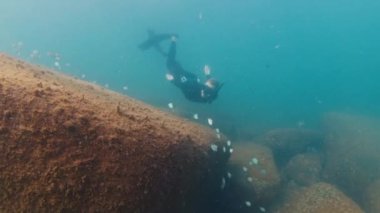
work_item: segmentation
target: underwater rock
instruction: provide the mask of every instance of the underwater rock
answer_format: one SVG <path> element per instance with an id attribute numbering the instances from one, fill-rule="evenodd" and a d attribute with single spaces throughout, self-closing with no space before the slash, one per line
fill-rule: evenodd
<path id="1" fill-rule="evenodd" d="M 380 211 L 380 179 L 379 179 L 368 186 L 366 191 L 365 192 L 363 197 L 364 202 L 364 206 L 366 210 L 367 213 L 379 213 Z"/>
<path id="2" fill-rule="evenodd" d="M 319 155 L 315 153 L 307 153 L 305 154 L 299 154 L 290 159 L 283 172 L 284 178 L 288 181 L 295 181 L 295 183 L 301 186 L 308 186 L 314 183 L 319 182 L 322 168 L 321 164 L 321 160 Z"/>
<path id="3" fill-rule="evenodd" d="M 220 192 L 221 173 L 229 157 L 226 153 L 210 151 L 210 143 L 220 147 L 223 141 L 218 139 L 213 130 L 170 115 L 140 102 L 92 84 L 88 83 L 36 66 L 30 65 L 0 53 L 0 212 L 187 212 L 202 212 L 201 207 L 213 202 L 214 193 Z"/>
<path id="4" fill-rule="evenodd" d="M 283 202 L 282 206 L 272 212 L 277 213 L 364 213 L 357 204 L 336 188 L 332 185 L 325 183 L 318 183 L 307 187 L 306 187 L 291 193 L 288 193 L 288 195 Z"/>
<path id="5" fill-rule="evenodd" d="M 257 209 L 261 206 L 266 206 L 271 203 L 273 199 L 278 193 L 280 189 L 280 176 L 276 167 L 271 150 L 264 146 L 252 143 L 235 143 L 234 150 L 229 163 L 229 170 L 232 176 L 228 181 L 226 188 L 226 199 L 232 204 L 227 208 L 231 208 L 231 212 L 245 212 L 244 209 L 251 213 L 253 208 Z M 252 204 L 252 208 L 247 208 L 244 204 L 245 201 L 250 201 Z"/>
<path id="6" fill-rule="evenodd" d="M 339 113 L 327 113 L 324 118 L 324 124 L 326 131 L 326 142 L 325 146 L 326 160 L 325 167 L 323 173 L 324 178 L 338 186 L 355 200 L 360 202 L 365 189 L 374 181 L 380 178 L 380 148 L 379 144 L 380 136 L 380 120 L 369 117 Z"/>
<path id="7" fill-rule="evenodd" d="M 279 167 L 285 166 L 288 160 L 295 155 L 306 151 L 309 149 L 319 149 L 323 142 L 323 135 L 321 132 L 313 130 L 298 128 L 291 128 L 287 129 L 275 129 L 268 132 L 263 135 L 255 140 L 259 143 L 267 146 L 271 148 L 276 159 L 276 162 Z"/>

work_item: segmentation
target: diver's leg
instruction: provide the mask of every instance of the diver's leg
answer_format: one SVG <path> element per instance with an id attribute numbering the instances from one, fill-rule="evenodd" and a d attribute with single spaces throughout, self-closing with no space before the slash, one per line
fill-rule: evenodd
<path id="1" fill-rule="evenodd" d="M 176 51 L 176 41 L 172 40 L 170 44 L 168 55 L 168 60 L 172 60 L 175 61 Z"/>
<path id="2" fill-rule="evenodd" d="M 140 44 L 139 47 L 142 50 L 147 50 L 160 44 L 162 41 L 167 40 L 168 40 L 174 36 L 177 36 L 177 34 L 156 34 L 152 31 L 148 31 L 148 39 Z"/>
<path id="3" fill-rule="evenodd" d="M 173 67 L 175 69 L 176 64 L 177 64 L 175 59 L 176 55 L 176 41 L 174 40 L 172 40 L 170 45 L 168 54 L 167 55 L 167 67 L 168 69 L 173 71 Z"/>

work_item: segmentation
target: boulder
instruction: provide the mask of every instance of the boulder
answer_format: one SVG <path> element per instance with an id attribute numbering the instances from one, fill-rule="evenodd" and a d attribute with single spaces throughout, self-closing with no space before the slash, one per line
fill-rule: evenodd
<path id="1" fill-rule="evenodd" d="M 364 194 L 363 199 L 364 204 L 363 205 L 367 213 L 379 213 L 380 211 L 380 179 L 379 179 L 370 184 L 367 188 Z"/>
<path id="2" fill-rule="evenodd" d="M 326 160 L 325 167 L 323 173 L 324 178 L 338 186 L 355 200 L 360 201 L 362 195 L 369 184 L 380 178 L 380 148 L 379 144 L 380 136 L 380 120 L 372 117 L 340 113 L 327 113 L 324 118 L 324 126 L 326 130 L 326 142 L 325 146 Z"/>
<path id="3" fill-rule="evenodd" d="M 312 185 L 308 187 L 303 188 L 295 192 L 289 193 L 285 199 L 280 207 L 271 212 L 278 213 L 364 213 L 359 206 L 343 193 L 336 188 L 332 185 L 325 183 L 320 182 Z"/>
<path id="4" fill-rule="evenodd" d="M 273 200 L 279 192 L 280 188 L 281 179 L 275 163 L 270 149 L 264 146 L 252 143 L 246 143 L 242 144 L 235 144 L 234 149 L 229 164 L 229 173 L 231 174 L 231 178 L 226 177 L 227 182 L 225 192 L 225 199 L 228 206 L 224 208 L 229 210 L 225 212 L 251 212 L 256 209 L 267 207 Z M 251 206 L 247 206 L 246 202 L 250 202 Z"/>
<path id="5" fill-rule="evenodd" d="M 0 212 L 183 212 L 192 211 L 201 212 L 206 205 L 213 202 L 215 193 L 219 191 L 221 174 L 228 159 L 228 153 L 211 151 L 210 145 L 216 146 L 224 144 L 225 138 L 219 139 L 212 130 L 160 111 L 143 103 L 99 87 L 38 66 L 31 65 L 0 53 Z"/>
<path id="6" fill-rule="evenodd" d="M 319 131 L 300 128 L 291 128 L 287 129 L 274 129 L 255 139 L 258 143 L 262 144 L 271 148 L 275 157 L 277 163 L 279 167 L 283 167 L 294 155 L 302 153 L 308 150 L 319 150 L 323 142 L 323 134 Z"/>
<path id="7" fill-rule="evenodd" d="M 320 156 L 316 153 L 306 153 L 304 154 L 299 154 L 290 159 L 290 160 L 283 171 L 284 179 L 287 181 L 293 181 L 297 184 L 301 186 L 308 186 L 312 184 L 320 181 L 321 169 L 322 169 Z"/>

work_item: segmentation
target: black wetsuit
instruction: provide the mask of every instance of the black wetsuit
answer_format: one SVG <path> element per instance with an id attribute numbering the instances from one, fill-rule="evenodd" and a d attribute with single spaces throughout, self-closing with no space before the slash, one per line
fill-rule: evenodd
<path id="1" fill-rule="evenodd" d="M 168 53 L 165 53 L 161 48 L 160 44 L 162 41 L 171 39 L 173 36 L 178 38 L 178 35 L 174 34 L 156 34 L 152 31 L 148 31 L 149 36 L 148 40 L 145 41 L 139 45 L 140 50 L 145 50 L 149 49 L 153 47 L 160 53 L 167 58 L 167 65 L 168 71 L 172 78 L 173 79 L 169 79 L 174 85 L 180 88 L 186 98 L 191 101 L 196 102 L 206 103 L 210 103 L 216 99 L 219 91 L 223 84 L 219 84 L 212 88 L 200 82 L 200 80 L 197 75 L 194 74 L 183 69 L 181 65 L 176 61 L 176 41 L 171 41 L 170 47 Z M 210 75 L 206 76 L 207 80 L 210 80 Z"/>
<path id="2" fill-rule="evenodd" d="M 186 98 L 191 101 L 197 102 L 210 103 L 216 99 L 220 88 L 211 88 L 200 82 L 200 80 L 197 75 L 194 74 L 183 69 L 181 65 L 177 62 L 175 58 L 176 54 L 176 42 L 172 41 L 170 45 L 169 51 L 167 55 L 167 63 L 166 63 L 168 70 L 169 74 L 173 76 L 173 80 L 171 80 L 172 83 L 179 88 L 180 88 Z M 209 76 L 206 77 L 209 78 Z"/>

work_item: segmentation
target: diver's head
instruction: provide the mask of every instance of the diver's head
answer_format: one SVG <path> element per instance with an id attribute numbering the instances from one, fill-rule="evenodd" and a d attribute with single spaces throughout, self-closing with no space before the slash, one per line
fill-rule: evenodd
<path id="1" fill-rule="evenodd" d="M 212 78 L 211 78 L 209 79 L 205 82 L 205 84 L 206 86 L 211 89 L 217 89 L 221 86 L 220 82 Z"/>
<path id="2" fill-rule="evenodd" d="M 210 79 L 206 81 L 205 85 L 205 89 L 201 91 L 201 96 L 204 101 L 210 103 L 214 101 L 217 98 L 219 90 L 220 90 L 224 83 L 220 83 L 220 82 L 214 79 Z"/>

